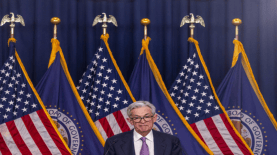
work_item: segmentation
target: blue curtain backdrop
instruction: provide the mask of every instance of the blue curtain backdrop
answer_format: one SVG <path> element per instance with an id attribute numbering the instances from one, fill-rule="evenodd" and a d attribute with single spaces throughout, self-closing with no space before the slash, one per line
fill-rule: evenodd
<path id="1" fill-rule="evenodd" d="M 168 89 L 173 82 L 187 58 L 188 46 L 189 29 L 187 24 L 180 28 L 181 19 L 190 13 L 202 16 L 205 21 L 206 26 L 205 28 L 197 24 L 195 30 L 195 39 L 199 41 L 200 48 L 209 70 L 216 89 L 228 71 L 231 65 L 234 46 L 232 42 L 234 38 L 235 28 L 231 23 L 233 18 L 241 18 L 243 24 L 239 27 L 240 37 L 240 41 L 243 43 L 258 84 L 265 99 L 272 113 L 277 119 L 277 97 L 276 93 L 277 85 L 276 57 L 277 43 L 277 0 L 0 0 L 0 18 L 11 12 L 22 15 L 25 21 L 26 26 L 24 27 L 17 23 L 15 29 L 15 37 L 17 40 L 17 50 L 34 85 L 38 83 L 46 71 L 51 50 L 51 43 L 50 41 L 53 36 L 53 26 L 50 22 L 50 19 L 55 16 L 60 18 L 61 22 L 58 26 L 58 38 L 61 44 L 72 78 L 76 84 L 81 77 L 100 43 L 100 36 L 102 33 L 101 23 L 92 28 L 93 19 L 104 12 L 115 17 L 118 23 L 118 28 L 109 23 L 107 31 L 110 35 L 109 44 L 115 58 L 126 80 L 129 80 L 132 70 L 138 58 L 141 47 L 141 41 L 143 37 L 143 27 L 140 23 L 141 18 L 148 18 L 152 21 L 148 28 L 148 33 L 151 39 L 149 46 L 152 56 L 160 71 L 166 85 Z M 7 42 L 10 31 L 9 24 L 6 24 L 0 28 L 0 64 L 1 66 L 8 57 L 8 49 Z"/>

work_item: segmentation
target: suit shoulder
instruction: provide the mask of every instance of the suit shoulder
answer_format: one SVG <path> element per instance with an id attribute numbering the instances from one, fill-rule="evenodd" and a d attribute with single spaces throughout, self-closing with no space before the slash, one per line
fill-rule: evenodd
<path id="1" fill-rule="evenodd" d="M 111 141 L 118 140 L 122 139 L 127 136 L 133 136 L 133 131 L 132 130 L 130 131 L 124 132 L 113 136 L 107 139 L 107 141 Z"/>

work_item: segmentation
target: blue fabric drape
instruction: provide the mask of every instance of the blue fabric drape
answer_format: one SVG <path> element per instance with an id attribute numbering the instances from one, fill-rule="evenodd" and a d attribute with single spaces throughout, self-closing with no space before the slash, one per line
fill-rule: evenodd
<path id="1" fill-rule="evenodd" d="M 197 24 L 195 30 L 195 37 L 199 42 L 201 50 L 208 52 L 202 53 L 205 61 L 210 72 L 215 88 L 220 84 L 231 66 L 233 50 L 234 46 L 232 42 L 234 38 L 235 28 L 231 23 L 233 18 L 241 18 L 243 24 L 239 26 L 240 40 L 243 43 L 256 79 L 262 93 L 272 113 L 277 119 L 277 95 L 275 95 L 277 90 L 276 52 L 277 46 L 276 42 L 277 38 L 277 1 L 273 0 L 193 0 L 73 0 L 0 0 L 0 17 L 13 12 L 22 15 L 25 21 L 26 26 L 24 27 L 17 23 L 15 29 L 15 37 L 17 40 L 17 50 L 34 85 L 38 83 L 46 71 L 51 50 L 51 39 L 53 35 L 53 24 L 50 23 L 50 19 L 55 16 L 60 18 L 61 22 L 58 26 L 58 35 L 72 78 L 76 84 L 81 77 L 87 66 L 90 62 L 98 45 L 100 44 L 100 36 L 102 33 L 101 23 L 92 28 L 93 21 L 96 15 L 100 15 L 103 12 L 116 17 L 118 24 L 118 28 L 109 23 L 107 31 L 110 35 L 109 43 L 110 47 L 126 81 L 128 81 L 134 66 L 138 58 L 141 46 L 141 40 L 143 37 L 143 27 L 140 23 L 141 18 L 148 18 L 152 21 L 148 28 L 148 34 L 152 40 L 149 45 L 152 56 L 156 63 L 166 85 L 168 89 L 173 82 L 187 58 L 188 46 L 189 29 L 187 24 L 180 28 L 181 19 L 190 13 L 202 16 L 205 21 L 206 26 L 205 28 Z M 9 37 L 9 24 L 6 24 L 0 28 L 0 65 L 2 65 L 9 55 L 4 51 L 8 51 L 7 41 Z"/>

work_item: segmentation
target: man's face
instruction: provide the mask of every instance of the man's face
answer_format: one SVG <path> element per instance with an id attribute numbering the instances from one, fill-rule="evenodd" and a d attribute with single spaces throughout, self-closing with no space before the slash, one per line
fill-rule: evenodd
<path id="1" fill-rule="evenodd" d="M 143 107 L 142 107 L 134 109 L 131 112 L 131 116 L 132 117 L 127 119 L 133 126 L 134 124 L 134 129 L 139 133 L 142 135 L 144 134 L 148 134 L 152 128 L 154 123 L 157 119 L 157 114 L 153 115 L 150 108 L 147 106 Z M 148 120 L 150 121 L 146 121 L 143 119 L 141 119 L 140 122 L 138 122 L 133 119 L 130 119 L 133 118 L 141 118 L 144 117 L 148 117 Z M 154 117 L 151 117 L 152 116 Z"/>

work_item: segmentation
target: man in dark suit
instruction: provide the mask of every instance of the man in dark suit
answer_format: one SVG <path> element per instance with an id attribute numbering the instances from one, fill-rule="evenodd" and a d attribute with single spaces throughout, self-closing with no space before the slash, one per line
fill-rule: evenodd
<path id="1" fill-rule="evenodd" d="M 134 125 L 134 129 L 130 131 L 116 135 L 107 139 L 104 149 L 104 155 L 182 155 L 183 151 L 178 138 L 169 134 L 164 133 L 152 130 L 154 122 L 157 120 L 157 114 L 155 113 L 156 107 L 147 101 L 137 101 L 128 106 L 127 111 L 128 116 L 127 120 L 133 125 Z"/>

